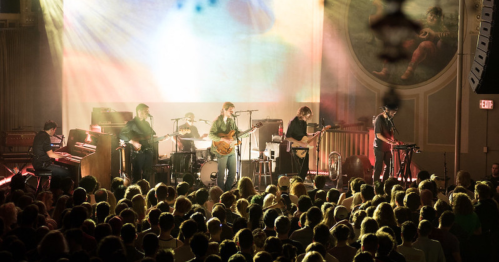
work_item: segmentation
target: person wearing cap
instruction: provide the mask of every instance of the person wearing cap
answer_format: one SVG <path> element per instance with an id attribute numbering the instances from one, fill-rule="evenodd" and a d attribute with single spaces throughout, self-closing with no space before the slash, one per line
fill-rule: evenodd
<path id="1" fill-rule="evenodd" d="M 286 194 L 288 195 L 290 200 L 293 204 L 297 205 L 298 201 L 298 197 L 289 193 L 290 191 L 290 178 L 286 176 L 280 176 L 278 180 L 278 189 L 281 194 Z"/>
<path id="2" fill-rule="evenodd" d="M 383 181 L 389 178 L 389 174 L 390 170 L 389 165 L 392 158 L 391 150 L 391 146 L 399 144 L 399 143 L 394 137 L 394 125 L 392 120 L 399 109 L 395 106 L 391 105 L 387 105 L 383 107 L 384 111 L 375 118 L 374 123 L 374 131 L 375 133 L 373 146 L 374 148 L 375 159 L 374 176 L 373 183 L 380 180 L 380 176 L 382 172 L 384 167 L 383 177 Z"/>
<path id="3" fill-rule="evenodd" d="M 349 221 L 349 213 L 348 209 L 344 206 L 343 205 L 339 205 L 335 208 L 334 215 L 335 219 L 337 222 L 330 230 L 331 233 L 333 233 L 333 229 L 341 224 L 345 225 L 350 228 L 350 233 L 348 239 L 349 239 L 348 243 L 352 243 L 355 237 L 354 229 L 350 222 Z"/>

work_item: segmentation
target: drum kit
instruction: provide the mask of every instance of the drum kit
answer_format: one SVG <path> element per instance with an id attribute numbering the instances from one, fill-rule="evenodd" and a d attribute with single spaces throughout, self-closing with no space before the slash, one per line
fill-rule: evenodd
<path id="1" fill-rule="evenodd" d="M 211 151 L 211 141 L 200 138 L 183 138 L 183 140 L 190 140 L 194 142 L 197 149 L 195 151 L 183 152 L 175 152 L 171 153 L 171 157 L 172 173 L 175 175 L 183 174 L 184 176 L 188 174 L 194 175 L 196 181 L 199 181 L 203 185 L 209 188 L 216 185 L 216 182 L 218 170 L 218 163 L 215 155 Z"/>

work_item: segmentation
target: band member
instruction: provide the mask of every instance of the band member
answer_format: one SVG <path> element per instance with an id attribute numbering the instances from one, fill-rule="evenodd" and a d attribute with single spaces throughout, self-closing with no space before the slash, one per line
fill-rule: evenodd
<path id="1" fill-rule="evenodd" d="M 55 152 L 52 150 L 51 141 L 50 137 L 54 135 L 57 129 L 57 125 L 54 121 L 48 120 L 44 125 L 43 131 L 38 132 L 34 139 L 33 146 L 33 152 L 34 156 L 32 162 L 34 170 L 41 170 L 46 169 L 52 171 L 52 175 L 56 176 L 59 175 L 70 175 L 70 172 L 66 168 L 56 165 L 52 164 L 51 158 L 56 158 L 54 159 L 63 158 L 66 156 L 64 153 Z"/>
<path id="2" fill-rule="evenodd" d="M 156 133 L 151 126 L 146 120 L 150 115 L 148 106 L 141 103 L 136 108 L 136 116 L 133 120 L 129 121 L 121 131 L 119 137 L 133 146 L 131 155 L 132 169 L 132 175 L 134 184 L 144 176 L 147 180 L 152 172 L 153 158 L 154 153 L 153 150 L 153 137 Z M 167 136 L 160 140 L 161 141 L 165 140 Z"/>
<path id="3" fill-rule="evenodd" d="M 228 144 L 234 142 L 236 135 L 232 137 L 222 137 L 221 134 L 227 134 L 233 130 L 237 133 L 240 132 L 233 118 L 235 107 L 231 102 L 225 102 L 223 105 L 220 116 L 214 121 L 210 129 L 209 137 L 212 141 L 217 142 L 222 141 Z M 229 154 L 223 155 L 219 154 L 214 143 L 212 143 L 211 152 L 217 156 L 218 162 L 217 184 L 223 191 L 229 191 L 233 185 L 236 173 L 236 159 L 235 150 L 232 150 Z M 247 137 L 250 133 L 254 132 L 254 128 L 253 130 L 237 138 L 242 138 Z M 224 184 L 225 172 L 228 168 L 228 174 Z"/>
<path id="4" fill-rule="evenodd" d="M 373 147 L 374 145 L 375 163 L 374 182 L 379 181 L 384 166 L 383 182 L 388 179 L 390 170 L 390 161 L 392 158 L 391 145 L 395 145 L 400 144 L 394 138 L 393 134 L 394 126 L 392 120 L 397 112 L 398 108 L 390 106 L 383 106 L 384 111 L 375 118 L 374 123 L 374 130 L 375 134 Z"/>
<path id="5" fill-rule="evenodd" d="M 178 135 L 179 141 L 178 145 L 179 147 L 179 151 L 195 151 L 196 149 L 193 141 L 185 140 L 181 140 L 184 138 L 203 138 L 207 136 L 207 133 L 200 137 L 197 127 L 193 125 L 195 121 L 194 122 L 194 117 L 195 117 L 193 113 L 190 112 L 185 114 L 186 123 L 180 126 L 179 126 L 178 130 L 182 130 L 183 135 Z"/>
<path id="6" fill-rule="evenodd" d="M 303 141 L 305 137 L 311 137 L 315 134 L 307 134 L 307 122 L 311 117 L 313 113 L 311 109 L 307 106 L 302 106 L 298 111 L 296 116 L 289 122 L 286 134 L 286 140 L 292 143 L 301 147 L 306 148 L 309 146 L 307 142 Z M 299 176 L 304 180 L 309 170 L 309 155 L 307 150 L 305 157 L 301 161 L 297 154 L 296 150 L 292 150 L 295 152 L 292 152 L 295 164 L 295 169 L 298 168 L 299 170 Z"/>

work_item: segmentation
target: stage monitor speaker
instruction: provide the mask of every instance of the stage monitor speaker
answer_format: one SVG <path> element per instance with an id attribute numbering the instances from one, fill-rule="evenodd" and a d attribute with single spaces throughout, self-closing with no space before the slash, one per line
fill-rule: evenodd
<path id="1" fill-rule="evenodd" d="M 258 147 L 260 152 L 264 151 L 266 147 L 266 143 L 268 142 L 272 142 L 272 135 L 278 135 L 279 131 L 279 125 L 283 124 L 283 123 L 282 119 L 256 119 L 252 120 L 252 125 L 254 125 L 262 121 L 263 125 L 253 134 L 256 135 L 256 141 L 258 141 Z M 256 145 L 251 147 L 256 148 Z"/>
<path id="2" fill-rule="evenodd" d="M 471 71 L 468 78 L 471 87 L 474 92 L 478 94 L 499 94 L 499 78 L 495 75 L 499 70 L 499 0 L 483 0 L 483 5 L 481 17 L 480 31 L 480 35 L 478 39 L 474 60 L 471 67 Z"/>

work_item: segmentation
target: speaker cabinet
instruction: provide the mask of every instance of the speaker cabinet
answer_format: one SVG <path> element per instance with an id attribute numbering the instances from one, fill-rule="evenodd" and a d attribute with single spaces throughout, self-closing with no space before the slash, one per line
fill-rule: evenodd
<path id="1" fill-rule="evenodd" d="M 260 152 L 264 151 L 266 148 L 266 143 L 268 142 L 272 142 L 272 135 L 278 135 L 279 129 L 279 125 L 283 124 L 283 123 L 282 119 L 254 119 L 256 120 L 252 120 L 252 125 L 254 125 L 262 121 L 263 125 L 263 126 L 258 129 L 254 134 L 256 136 L 258 143 L 258 147 Z M 256 145 L 251 147 L 256 148 Z"/>
<path id="2" fill-rule="evenodd" d="M 483 0 L 483 6 L 481 16 L 480 31 L 480 35 L 478 39 L 474 60 L 471 67 L 471 71 L 468 78 L 471 87 L 474 92 L 478 94 L 499 94 L 499 79 L 495 75 L 499 70 L 499 19 L 498 4 L 499 0 Z"/>

